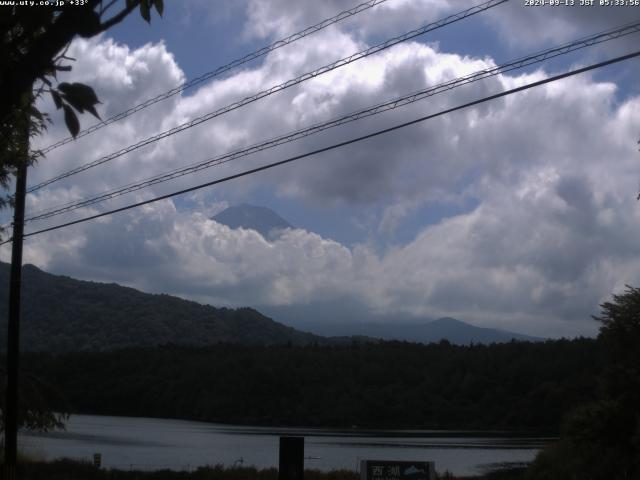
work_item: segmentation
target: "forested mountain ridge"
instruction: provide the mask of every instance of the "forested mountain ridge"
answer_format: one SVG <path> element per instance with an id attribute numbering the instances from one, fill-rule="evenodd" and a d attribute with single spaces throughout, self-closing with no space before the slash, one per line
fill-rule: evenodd
<path id="1" fill-rule="evenodd" d="M 168 344 L 198 346 L 204 346 L 219 343 L 236 343 L 250 345 L 304 344 L 326 341 L 322 337 L 299 331 L 278 323 L 250 308 L 228 309 L 209 306 L 163 294 L 150 294 L 118 285 L 77 280 L 69 277 L 49 274 L 32 265 L 24 265 L 23 270 L 21 335 L 21 349 L 28 351 L 64 352 L 69 351 L 102 351 L 136 346 L 149 347 Z M 5 292 L 5 297 L 0 303 L 0 349 L 6 349 L 7 297 L 10 265 L 0 262 L 0 291 Z"/>

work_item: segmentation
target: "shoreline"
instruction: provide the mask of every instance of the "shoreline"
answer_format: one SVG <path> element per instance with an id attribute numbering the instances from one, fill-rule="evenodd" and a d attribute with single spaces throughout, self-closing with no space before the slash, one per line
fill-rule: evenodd
<path id="1" fill-rule="evenodd" d="M 194 419 L 185 417 L 165 417 L 130 415 L 119 415 L 83 412 L 70 412 L 68 418 L 82 416 L 91 417 L 120 418 L 132 420 L 142 420 L 180 422 L 184 422 L 196 424 L 205 424 L 222 429 L 245 429 L 249 433 L 258 433 L 271 434 L 299 432 L 305 436 L 321 436 L 325 433 L 333 435 L 342 433 L 351 435 L 355 433 L 364 436 L 398 437 L 405 436 L 428 436 L 432 434 L 440 436 L 451 436 L 462 435 L 470 437 L 501 437 L 538 438 L 551 441 L 558 440 L 558 432 L 523 428 L 518 429 L 468 428 L 440 426 L 436 427 L 423 426 L 414 428 L 408 426 L 398 425 L 387 426 L 383 425 L 372 426 L 364 425 L 303 425 L 238 422 L 232 423 Z"/>

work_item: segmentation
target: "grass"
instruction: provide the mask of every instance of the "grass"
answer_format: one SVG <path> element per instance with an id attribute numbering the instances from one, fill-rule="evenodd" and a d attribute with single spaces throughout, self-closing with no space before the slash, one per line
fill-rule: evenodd
<path id="1" fill-rule="evenodd" d="M 251 467 L 224 467 L 220 465 L 201 467 L 191 472 L 166 470 L 148 471 L 106 469 L 95 468 L 91 463 L 67 459 L 62 459 L 48 462 L 36 461 L 25 462 L 20 465 L 19 474 L 19 480 L 278 480 L 278 472 L 276 468 L 266 469 L 258 469 Z M 523 467 L 501 469 L 481 476 L 467 477 L 458 477 L 445 473 L 438 476 L 439 480 L 519 480 L 523 478 L 524 471 Z M 359 480 L 359 474 L 349 470 L 338 470 L 327 472 L 323 472 L 316 470 L 305 470 L 304 480 Z"/>

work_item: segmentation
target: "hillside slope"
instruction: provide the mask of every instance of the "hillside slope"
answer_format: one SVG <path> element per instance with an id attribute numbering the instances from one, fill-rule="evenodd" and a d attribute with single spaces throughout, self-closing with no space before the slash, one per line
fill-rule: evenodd
<path id="1" fill-rule="evenodd" d="M 209 306 L 167 295 L 154 295 L 118 285 L 83 281 L 47 273 L 31 265 L 25 265 L 23 271 L 21 335 L 21 348 L 25 350 L 58 352 L 91 350 L 100 351 L 135 346 L 154 346 L 168 344 L 202 346 L 223 342 L 250 345 L 270 345 L 291 343 L 301 345 L 325 340 L 321 337 L 302 332 L 278 323 L 250 308 L 230 309 Z M 5 300 L 0 303 L 0 349 L 6 349 L 6 330 L 7 304 Z M 9 265 L 0 261 L 0 292 L 8 292 Z"/>

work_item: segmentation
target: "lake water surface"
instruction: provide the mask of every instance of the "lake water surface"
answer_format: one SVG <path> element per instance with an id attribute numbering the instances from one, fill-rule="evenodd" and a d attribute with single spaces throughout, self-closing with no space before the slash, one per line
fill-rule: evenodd
<path id="1" fill-rule="evenodd" d="M 325 471 L 336 469 L 358 470 L 360 459 L 419 460 L 436 461 L 436 471 L 448 470 L 457 475 L 480 473 L 497 464 L 527 462 L 532 460 L 539 449 L 552 439 L 545 437 L 519 436 L 512 433 L 439 430 L 388 430 L 280 428 L 236 426 L 177 420 L 83 415 L 73 415 L 67 423 L 67 431 L 44 434 L 21 433 L 19 444 L 21 449 L 38 457 L 49 459 L 64 457 L 90 460 L 95 452 L 102 454 L 102 467 L 109 468 L 152 470 L 166 468 L 177 470 L 193 470 L 199 466 L 219 464 L 230 466 L 235 464 L 250 465 L 262 468 L 277 467 L 279 436 L 305 436 L 305 468 L 317 469 Z"/>

